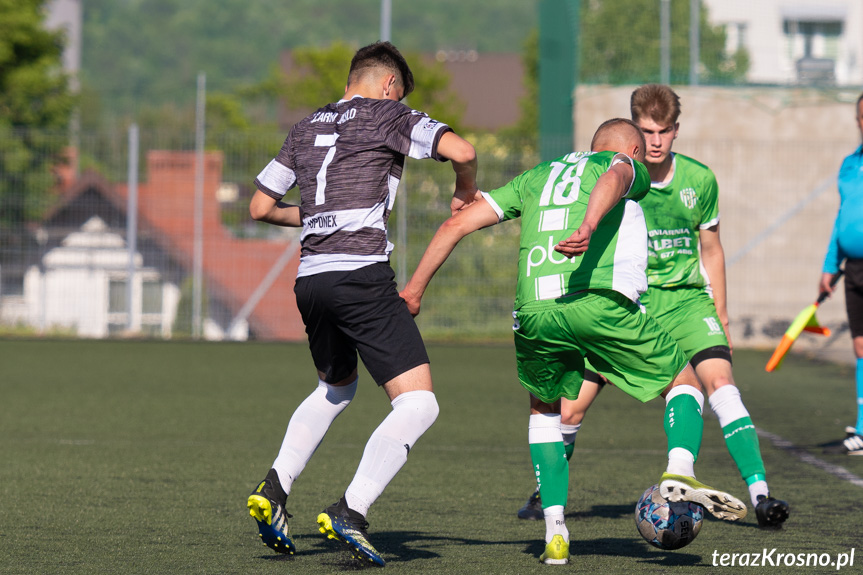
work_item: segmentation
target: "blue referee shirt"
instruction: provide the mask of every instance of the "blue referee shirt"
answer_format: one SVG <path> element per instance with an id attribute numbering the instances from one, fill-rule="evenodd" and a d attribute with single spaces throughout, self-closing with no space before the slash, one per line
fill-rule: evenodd
<path id="1" fill-rule="evenodd" d="M 823 273 L 836 273 L 843 259 L 863 259 L 863 145 L 854 152 L 843 160 L 838 176 L 838 188 L 840 196 L 840 205 L 825 259 Z"/>

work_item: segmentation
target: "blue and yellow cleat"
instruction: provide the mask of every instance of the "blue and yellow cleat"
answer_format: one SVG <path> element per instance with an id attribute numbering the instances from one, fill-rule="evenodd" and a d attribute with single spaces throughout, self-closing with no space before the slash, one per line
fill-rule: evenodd
<path id="1" fill-rule="evenodd" d="M 338 502 L 330 506 L 317 516 L 317 521 L 320 532 L 326 535 L 328 539 L 333 539 L 341 542 L 349 546 L 355 559 L 362 561 L 367 561 L 375 565 L 383 567 L 385 562 L 382 556 L 371 544 L 368 540 L 367 530 L 369 525 L 364 516 L 348 507 L 345 499 L 343 496 Z"/>
<path id="2" fill-rule="evenodd" d="M 278 553 L 293 555 L 297 549 L 292 540 L 288 524 L 288 518 L 293 517 L 286 512 L 284 505 L 287 497 L 279 482 L 277 472 L 271 468 L 266 478 L 262 481 L 248 498 L 247 505 L 250 514 L 256 521 L 259 531 L 259 536 L 266 545 Z"/>
<path id="3" fill-rule="evenodd" d="M 734 521 L 744 518 L 748 512 L 746 506 L 742 501 L 727 493 L 715 489 L 699 482 L 693 477 L 672 474 L 665 472 L 661 477 L 659 487 L 661 496 L 670 502 L 688 501 L 700 505 L 717 518 L 730 521 Z"/>
<path id="4" fill-rule="evenodd" d="M 563 565 L 568 563 L 570 557 L 569 546 L 569 542 L 565 541 L 562 535 L 556 534 L 549 543 L 546 544 L 545 550 L 540 557 L 540 561 L 547 565 Z"/>

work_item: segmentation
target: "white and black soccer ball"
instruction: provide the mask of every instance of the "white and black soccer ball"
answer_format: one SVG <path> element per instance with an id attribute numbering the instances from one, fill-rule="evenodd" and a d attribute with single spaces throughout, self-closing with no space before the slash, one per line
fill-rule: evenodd
<path id="1" fill-rule="evenodd" d="M 661 496 L 658 485 L 653 485 L 645 491 L 637 503 L 635 509 L 635 521 L 639 532 L 646 541 L 655 547 L 666 550 L 674 550 L 682 548 L 692 542 L 698 534 L 702 525 L 704 515 L 702 507 L 692 502 L 670 502 Z"/>

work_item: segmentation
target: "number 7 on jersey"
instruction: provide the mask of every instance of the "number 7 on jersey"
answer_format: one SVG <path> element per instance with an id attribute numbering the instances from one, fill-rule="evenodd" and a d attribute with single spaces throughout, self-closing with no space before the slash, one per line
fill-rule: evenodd
<path id="1" fill-rule="evenodd" d="M 315 137 L 315 147 L 329 147 L 321 167 L 318 172 L 316 178 L 317 184 L 316 188 L 315 201 L 315 205 L 321 205 L 325 203 L 326 175 L 328 166 L 332 161 L 336 152 L 335 144 L 339 135 L 335 133 L 324 135 L 320 134 Z"/>

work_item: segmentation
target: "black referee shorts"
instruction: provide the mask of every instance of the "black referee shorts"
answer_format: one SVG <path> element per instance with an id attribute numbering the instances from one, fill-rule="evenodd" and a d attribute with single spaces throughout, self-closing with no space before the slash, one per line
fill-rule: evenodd
<path id="1" fill-rule="evenodd" d="M 858 337 L 863 336 L 863 259 L 847 259 L 845 263 L 845 289 L 846 307 L 850 331 L 852 337 Z"/>
<path id="2" fill-rule="evenodd" d="M 326 272 L 298 278 L 295 285 L 296 301 L 306 327 L 311 352 L 316 368 L 325 375 L 324 382 L 333 383 L 346 379 L 357 366 L 357 352 L 377 385 L 381 385 L 419 365 L 430 362 L 419 331 L 404 301 L 398 294 L 392 268 L 386 263 L 376 263 L 351 271 Z"/>

